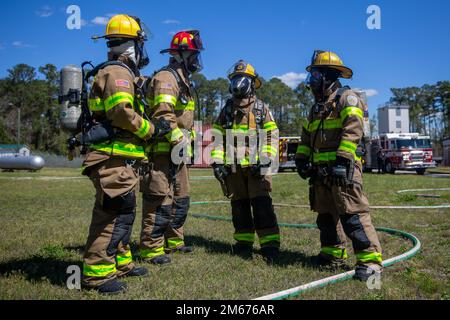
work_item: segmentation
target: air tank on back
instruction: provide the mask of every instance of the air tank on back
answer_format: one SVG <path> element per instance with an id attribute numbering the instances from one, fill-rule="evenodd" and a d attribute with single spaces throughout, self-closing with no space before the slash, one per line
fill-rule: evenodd
<path id="1" fill-rule="evenodd" d="M 363 90 L 354 90 L 355 92 L 359 97 L 363 103 L 364 107 L 364 115 L 363 119 L 364 127 L 364 134 L 366 138 L 372 137 L 371 136 L 370 123 L 368 106 L 367 99 L 367 95 L 365 91 Z"/>
<path id="2" fill-rule="evenodd" d="M 45 162 L 43 158 L 39 156 L 2 156 L 0 159 L 0 169 L 9 170 L 33 170 L 31 171 L 39 170 L 43 168 L 45 164 Z"/>
<path id="3" fill-rule="evenodd" d="M 67 65 L 61 69 L 59 101 L 61 105 L 60 121 L 62 129 L 72 134 L 78 133 L 80 115 L 82 113 L 80 100 L 82 87 L 82 72 L 80 68 L 74 65 Z"/>

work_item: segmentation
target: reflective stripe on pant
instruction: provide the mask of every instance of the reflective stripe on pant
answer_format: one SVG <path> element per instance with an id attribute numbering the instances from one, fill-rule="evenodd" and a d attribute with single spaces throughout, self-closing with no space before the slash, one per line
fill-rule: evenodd
<path id="1" fill-rule="evenodd" d="M 235 240 L 240 243 L 249 245 L 253 245 L 255 237 L 255 231 L 254 224 L 251 212 L 251 207 L 249 199 L 242 199 L 238 200 L 231 201 L 232 215 L 232 220 L 235 231 L 234 236 Z"/>
<path id="2" fill-rule="evenodd" d="M 170 199 L 163 196 L 152 196 L 145 194 L 143 196 L 143 216 L 141 234 L 140 250 L 139 253 L 141 258 L 146 259 L 151 259 L 157 256 L 164 254 L 164 235 L 170 223 L 171 219 L 172 205 Z"/>
<path id="3" fill-rule="evenodd" d="M 184 245 L 183 227 L 189 206 L 189 191 L 188 170 L 185 164 L 181 166 L 176 176 L 175 187 L 171 177 L 170 155 L 163 155 L 161 154 L 153 158 L 153 164 L 149 173 L 144 178 L 141 188 L 143 192 L 143 216 L 141 234 L 140 253 L 141 257 L 150 259 L 158 255 L 164 254 L 164 246 L 171 248 L 177 248 Z"/>
<path id="4" fill-rule="evenodd" d="M 97 170 L 92 170 L 90 177 L 96 190 L 96 199 L 84 255 L 83 260 L 83 285 L 90 287 L 95 287 L 118 276 L 124 275 L 134 268 L 129 245 L 132 228 L 135 217 L 135 206 L 136 204 L 135 191 L 128 191 L 124 194 L 112 198 L 105 194 L 102 188 L 105 177 L 100 178 Z"/>
<path id="5" fill-rule="evenodd" d="M 186 220 L 190 204 L 190 197 L 175 197 L 172 210 L 172 218 L 170 223 L 166 231 L 165 235 L 166 243 L 166 247 L 170 249 L 174 249 L 179 248 L 184 246 L 184 236 L 183 227 Z"/>
<path id="6" fill-rule="evenodd" d="M 257 177 L 251 175 L 249 169 L 237 165 L 236 172 L 231 173 L 227 178 L 227 183 L 230 190 L 233 194 L 231 203 L 233 220 L 235 231 L 234 239 L 239 242 L 253 244 L 255 230 L 258 235 L 261 246 L 279 246 L 280 239 L 276 216 L 274 212 L 270 195 L 271 187 L 271 180 L 269 176 Z"/>
<path id="7" fill-rule="evenodd" d="M 173 187 L 174 197 L 172 212 L 172 217 L 173 217 L 165 234 L 166 245 L 169 249 L 173 249 L 181 247 L 185 245 L 184 240 L 184 229 L 183 227 L 186 221 L 190 205 L 189 188 L 190 190 L 189 181 L 189 173 L 186 165 L 182 165 L 179 170 L 176 176 L 175 183 Z"/>
<path id="8" fill-rule="evenodd" d="M 271 246 L 280 247 L 280 232 L 278 227 L 277 220 L 272 203 L 272 197 L 266 196 L 264 197 L 258 197 L 250 199 L 250 201 L 253 211 L 254 223 L 256 231 L 258 235 L 261 247 L 267 246 Z"/>
<path id="9" fill-rule="evenodd" d="M 317 217 L 316 222 L 320 232 L 321 251 L 321 255 L 326 259 L 331 260 L 336 258 L 341 259 L 347 258 L 347 254 L 345 249 L 346 243 L 346 236 L 343 229 L 340 221 L 339 216 L 328 213 L 320 213 Z"/>
<path id="10" fill-rule="evenodd" d="M 313 210 L 319 213 L 320 220 L 318 224 L 321 231 L 321 235 L 322 247 L 330 247 L 341 248 L 344 246 L 339 243 L 333 244 L 333 238 L 338 234 L 341 241 L 344 237 L 337 221 L 340 220 L 344 233 L 352 242 L 353 248 L 359 264 L 371 264 L 373 263 L 381 265 L 382 259 L 382 255 L 381 246 L 375 229 L 370 218 L 368 201 L 362 190 L 362 178 L 360 166 L 357 163 L 354 175 L 355 183 L 345 187 L 330 186 L 317 182 L 313 185 L 313 190 L 311 199 L 310 199 Z M 327 218 L 325 214 L 331 214 L 333 219 Z"/>

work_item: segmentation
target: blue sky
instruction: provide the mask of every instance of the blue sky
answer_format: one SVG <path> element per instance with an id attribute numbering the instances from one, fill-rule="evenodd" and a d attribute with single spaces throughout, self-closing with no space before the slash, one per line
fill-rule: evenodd
<path id="1" fill-rule="evenodd" d="M 450 1 L 444 0 L 393 1 L 335 0 L 310 1 L 288 0 L 269 1 L 243 0 L 212 1 L 191 0 L 186 2 L 171 0 L 83 1 L 63 1 L 38 0 L 34 1 L 12 1 L 3 3 L 0 15 L 0 26 L 3 31 L 0 37 L 0 78 L 7 74 L 7 69 L 18 63 L 26 63 L 36 67 L 50 62 L 60 67 L 72 63 L 79 64 L 85 60 L 91 60 L 95 63 L 103 62 L 107 54 L 104 41 L 93 42 L 89 37 L 103 34 L 106 20 L 111 14 L 126 13 L 139 16 L 151 29 L 153 36 L 147 47 L 151 60 L 151 65 L 143 71 L 148 75 L 166 63 L 167 57 L 159 54 L 160 50 L 168 46 L 173 32 L 188 28 L 200 28 L 206 49 L 203 54 L 204 74 L 209 78 L 222 77 L 235 61 L 242 58 L 252 63 L 265 79 L 280 75 L 288 84 L 303 77 L 314 48 L 338 52 L 345 64 L 354 69 L 354 80 L 344 82 L 350 86 L 368 90 L 370 111 L 374 113 L 377 107 L 389 99 L 391 87 L 417 86 L 442 80 L 449 80 L 450 70 L 450 24 L 448 20 Z M 81 30 L 67 30 L 66 25 L 66 8 L 73 3 L 80 7 L 83 24 Z M 367 7 L 373 3 L 381 8 L 381 30 L 369 30 L 366 25 Z"/>

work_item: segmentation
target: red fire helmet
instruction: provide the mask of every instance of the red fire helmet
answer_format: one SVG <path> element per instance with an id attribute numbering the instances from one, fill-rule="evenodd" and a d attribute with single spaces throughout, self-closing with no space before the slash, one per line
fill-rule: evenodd
<path id="1" fill-rule="evenodd" d="M 166 53 L 172 51 L 183 51 L 185 50 L 200 51 L 204 49 L 203 46 L 199 31 L 197 30 L 190 30 L 186 31 L 181 31 L 175 34 L 173 38 L 169 49 L 162 50 L 161 53 Z"/>

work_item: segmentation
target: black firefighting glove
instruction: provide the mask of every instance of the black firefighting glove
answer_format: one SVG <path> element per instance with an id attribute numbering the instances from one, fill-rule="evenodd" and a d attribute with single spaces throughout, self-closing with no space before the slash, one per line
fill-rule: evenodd
<path id="1" fill-rule="evenodd" d="M 271 165 L 271 159 L 266 156 L 261 156 L 259 160 L 258 159 L 257 164 L 252 165 L 250 168 L 250 173 L 254 176 L 256 177 L 263 176 L 262 171 L 262 169 L 269 168 Z"/>
<path id="2" fill-rule="evenodd" d="M 302 179 L 306 180 L 311 177 L 312 173 L 312 169 L 311 164 L 309 161 L 302 159 L 296 159 L 295 162 L 297 172 Z"/>
<path id="3" fill-rule="evenodd" d="M 155 130 L 152 136 L 152 139 L 163 137 L 171 131 L 170 122 L 163 118 L 159 118 L 159 119 L 152 120 Z"/>
<path id="4" fill-rule="evenodd" d="M 350 164 L 351 161 L 345 158 L 339 157 L 338 156 L 334 165 L 331 170 L 331 176 L 332 184 L 340 187 L 344 187 L 348 185 L 349 183 L 348 179 L 348 175 Z"/>
<path id="5" fill-rule="evenodd" d="M 224 184 L 225 182 L 225 180 L 228 175 L 229 174 L 227 169 L 224 164 L 218 164 L 214 163 L 212 165 L 215 178 L 220 182 L 218 183 Z"/>

